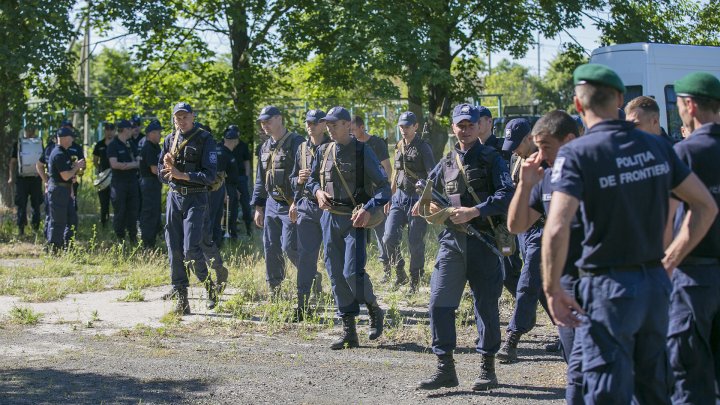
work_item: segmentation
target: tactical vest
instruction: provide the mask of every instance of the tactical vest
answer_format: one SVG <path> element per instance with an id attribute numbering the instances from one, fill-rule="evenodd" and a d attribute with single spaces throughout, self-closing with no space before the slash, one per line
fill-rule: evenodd
<path id="1" fill-rule="evenodd" d="M 364 150 L 365 144 L 355 140 L 355 150 L 354 159 L 350 156 L 344 156 L 338 160 L 337 151 L 337 146 L 334 142 L 322 145 L 320 150 L 323 161 L 321 162 L 320 173 L 320 181 L 322 189 L 330 195 L 333 206 L 354 209 L 353 198 L 357 204 L 366 204 L 371 198 L 369 194 L 365 189 Z M 348 194 L 348 190 L 353 193 L 352 197 Z M 342 179 L 338 176 L 342 175 Z"/>
<path id="2" fill-rule="evenodd" d="M 492 165 L 498 153 L 493 148 L 485 147 L 476 156 L 477 161 L 469 165 L 465 165 L 465 172 L 467 176 L 467 184 L 457 163 L 457 152 L 453 150 L 445 157 L 443 164 L 443 175 L 445 183 L 445 192 L 448 197 L 451 204 L 455 207 L 472 207 L 476 205 L 475 199 L 469 190 L 472 186 L 472 190 L 482 202 L 495 192 L 492 180 Z M 470 222 L 478 228 L 488 229 L 489 225 L 488 221 L 477 217 Z"/>
<path id="3" fill-rule="evenodd" d="M 175 138 L 171 149 L 171 153 L 175 161 L 175 167 L 182 172 L 186 173 L 199 171 L 202 167 L 202 159 L 204 152 L 204 145 L 207 138 L 212 135 L 196 127 L 184 136 L 184 140 L 178 144 L 177 140 L 178 132 L 173 134 Z M 174 183 L 181 186 L 192 187 L 198 187 L 198 184 L 177 179 L 173 179 Z"/>
<path id="4" fill-rule="evenodd" d="M 301 159 L 299 163 L 302 170 L 306 170 L 311 169 L 315 158 L 315 153 L 321 146 L 330 142 L 329 137 L 324 137 L 323 142 L 319 145 L 313 150 L 310 140 L 302 143 L 300 149 L 300 157 Z M 302 185 L 302 195 L 307 198 L 314 200 L 316 199 L 314 195 Z"/>
<path id="5" fill-rule="evenodd" d="M 405 144 L 405 139 L 403 139 L 397 144 L 397 148 L 395 154 L 395 183 L 396 187 L 409 194 L 415 194 L 415 188 L 418 180 L 427 178 L 429 168 L 425 168 L 420 148 L 425 142 L 417 137 L 408 145 Z"/>
<path id="6" fill-rule="evenodd" d="M 265 174 L 265 187 L 269 196 L 278 201 L 283 201 L 289 204 L 292 202 L 292 189 L 290 181 L 290 177 L 294 164 L 294 157 L 292 153 L 292 145 L 294 138 L 299 136 L 293 132 L 288 131 L 278 142 L 274 148 L 271 147 L 272 139 L 269 139 L 262 145 L 260 153 L 260 163 Z"/>

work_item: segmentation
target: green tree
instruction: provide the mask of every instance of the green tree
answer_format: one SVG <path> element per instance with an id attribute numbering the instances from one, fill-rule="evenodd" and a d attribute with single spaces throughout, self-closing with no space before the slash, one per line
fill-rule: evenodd
<path id="1" fill-rule="evenodd" d="M 537 78 L 531 75 L 528 68 L 518 64 L 502 59 L 494 69 L 491 74 L 485 77 L 485 92 L 495 94 L 503 94 L 503 104 L 508 105 L 523 106 L 532 105 L 538 94 Z"/>
<path id="2" fill-rule="evenodd" d="M 573 73 L 576 67 L 588 61 L 588 59 L 582 48 L 575 44 L 564 44 L 557 56 L 551 61 L 548 69 L 544 75 L 541 81 L 538 82 L 538 89 L 541 111 L 547 111 L 558 109 L 569 111 L 574 111 L 573 100 L 574 92 L 573 77 Z"/>

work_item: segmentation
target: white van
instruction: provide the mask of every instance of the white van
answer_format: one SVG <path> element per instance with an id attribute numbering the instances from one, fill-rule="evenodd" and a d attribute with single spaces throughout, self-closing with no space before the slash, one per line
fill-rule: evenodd
<path id="1" fill-rule="evenodd" d="M 660 107 L 660 124 L 674 138 L 681 139 L 680 128 L 682 124 L 677 112 L 676 99 L 673 83 L 689 73 L 697 71 L 705 71 L 720 77 L 720 47 L 645 43 L 633 43 L 609 46 L 596 49 L 591 54 L 590 62 L 602 64 L 608 66 L 618 73 L 626 86 L 625 103 L 640 95 L 652 97 L 657 101 Z"/>

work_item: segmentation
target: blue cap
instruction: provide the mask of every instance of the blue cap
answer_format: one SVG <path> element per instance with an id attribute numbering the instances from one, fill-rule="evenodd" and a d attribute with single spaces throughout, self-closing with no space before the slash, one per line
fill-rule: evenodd
<path id="1" fill-rule="evenodd" d="M 114 130 L 115 128 L 115 124 L 111 122 L 105 122 L 103 125 L 104 129 L 107 130 Z"/>
<path id="2" fill-rule="evenodd" d="M 132 125 L 130 121 L 123 119 L 119 121 L 118 121 L 116 125 L 118 130 L 121 130 L 127 128 L 132 128 Z"/>
<path id="3" fill-rule="evenodd" d="M 571 117 L 576 121 L 578 128 L 578 130 L 585 127 L 585 125 L 582 119 L 579 115 L 572 115 Z"/>
<path id="4" fill-rule="evenodd" d="M 502 150 L 506 152 L 514 152 L 526 136 L 530 134 L 531 128 L 529 121 L 524 118 L 516 118 L 508 122 L 505 129 L 505 137 Z"/>
<path id="5" fill-rule="evenodd" d="M 179 102 L 174 106 L 173 111 L 173 115 L 174 115 L 179 112 L 183 111 L 185 112 L 192 113 L 193 111 L 192 107 L 187 103 L 185 102 Z"/>
<path id="6" fill-rule="evenodd" d="M 477 106 L 476 108 L 478 111 L 479 117 L 485 117 L 492 118 L 492 114 L 490 110 L 487 107 L 483 106 Z"/>
<path id="7" fill-rule="evenodd" d="M 473 123 L 476 123 L 480 117 L 478 109 L 470 104 L 465 103 L 457 105 L 453 110 L 452 119 L 453 124 L 456 124 L 464 120 L 468 120 Z"/>
<path id="8" fill-rule="evenodd" d="M 231 125 L 226 128 L 226 129 L 224 133 L 224 138 L 230 140 L 239 138 L 239 130 L 237 126 L 238 125 Z"/>
<path id="9" fill-rule="evenodd" d="M 70 120 L 66 119 L 62 121 L 61 126 L 62 127 L 67 127 L 74 128 L 74 126 L 72 120 Z"/>
<path id="10" fill-rule="evenodd" d="M 138 127 L 140 126 L 142 122 L 141 118 L 137 116 L 133 116 L 130 121 L 133 126 L 133 128 Z"/>
<path id="11" fill-rule="evenodd" d="M 273 117 L 281 114 L 280 110 L 276 107 L 271 105 L 267 106 L 262 109 L 258 118 L 258 121 L 264 121 L 268 120 Z"/>
<path id="12" fill-rule="evenodd" d="M 306 115 L 306 122 L 310 122 L 317 123 L 321 121 L 326 115 L 322 110 L 317 109 L 313 109 L 313 110 L 308 111 Z"/>
<path id="13" fill-rule="evenodd" d="M 398 125 L 405 126 L 411 126 L 417 123 L 417 118 L 416 116 L 413 112 L 407 111 L 400 115 L 398 122 Z"/>
<path id="14" fill-rule="evenodd" d="M 351 121 L 351 116 L 348 110 L 341 106 L 337 106 L 330 109 L 325 117 L 319 120 L 321 121 L 334 122 L 341 120 L 347 121 Z"/>
<path id="15" fill-rule="evenodd" d="M 69 128 L 65 127 L 63 127 L 57 130 L 56 136 L 59 138 L 67 136 L 73 136 L 75 135 L 73 130 Z"/>
<path id="16" fill-rule="evenodd" d="M 158 130 L 162 130 L 162 126 L 158 120 L 153 120 L 146 126 L 145 131 L 146 133 L 150 133 L 150 132 Z"/>

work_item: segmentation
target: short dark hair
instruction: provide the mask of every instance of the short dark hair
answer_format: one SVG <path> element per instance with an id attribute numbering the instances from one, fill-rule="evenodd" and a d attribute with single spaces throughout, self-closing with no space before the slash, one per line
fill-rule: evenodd
<path id="1" fill-rule="evenodd" d="M 710 98 L 701 96 L 696 96 L 677 96 L 679 97 L 692 99 L 697 105 L 700 110 L 717 114 L 720 110 L 720 100 Z"/>
<path id="2" fill-rule="evenodd" d="M 627 115 L 634 111 L 640 110 L 644 113 L 658 114 L 659 116 L 660 111 L 659 107 L 657 103 L 653 98 L 645 96 L 640 96 L 631 100 L 626 106 L 624 110 Z"/>
<path id="3" fill-rule="evenodd" d="M 355 125 L 355 126 L 360 127 L 358 126 L 363 126 L 365 125 L 364 120 L 360 115 L 354 115 L 352 120 Z"/>
<path id="4" fill-rule="evenodd" d="M 531 136 L 542 135 L 548 135 L 560 141 L 564 140 L 569 134 L 579 135 L 579 130 L 577 122 L 569 115 L 565 112 L 560 110 L 555 110 L 546 114 L 537 121 L 531 132 Z"/>
<path id="5" fill-rule="evenodd" d="M 615 101 L 619 90 L 606 86 L 591 84 L 582 84 L 575 87 L 575 93 L 579 100 L 584 110 L 600 110 L 612 108 L 616 109 Z"/>

